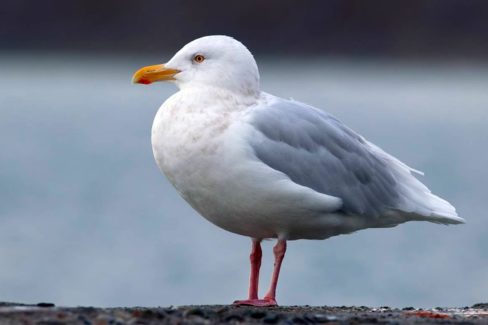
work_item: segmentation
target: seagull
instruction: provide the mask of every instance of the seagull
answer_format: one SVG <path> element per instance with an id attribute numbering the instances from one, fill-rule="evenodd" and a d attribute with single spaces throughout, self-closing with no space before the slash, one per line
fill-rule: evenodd
<path id="1" fill-rule="evenodd" d="M 240 42 L 229 36 L 214 35 L 196 39 L 184 46 L 167 63 L 143 67 L 134 74 L 132 83 L 149 84 L 159 81 L 167 81 L 175 84 L 180 89 L 163 103 L 156 114 L 152 128 L 152 148 L 157 165 L 183 198 L 208 221 L 228 231 L 251 238 L 252 246 L 250 257 L 251 266 L 248 299 L 234 301 L 234 305 L 277 306 L 276 291 L 281 266 L 287 247 L 287 241 L 302 239 L 323 239 L 364 229 L 393 227 L 408 221 L 427 221 L 439 224 L 459 224 L 464 222 L 450 203 L 434 194 L 414 176 L 421 173 L 411 168 L 369 141 L 323 110 L 294 100 L 277 97 L 260 90 L 260 77 L 256 61 L 250 51 Z M 277 239 L 274 249 L 274 267 L 270 287 L 263 299 L 258 298 L 259 274 L 262 256 L 261 242 L 266 239 Z"/>

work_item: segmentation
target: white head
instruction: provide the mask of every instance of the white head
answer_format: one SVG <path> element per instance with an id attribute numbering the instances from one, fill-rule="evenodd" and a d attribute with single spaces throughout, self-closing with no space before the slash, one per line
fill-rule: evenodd
<path id="1" fill-rule="evenodd" d="M 228 36 L 207 36 L 195 40 L 187 44 L 180 50 L 165 64 L 144 67 L 136 72 L 133 78 L 134 83 L 148 84 L 157 81 L 172 81 L 181 89 L 189 87 L 214 87 L 224 89 L 244 95 L 258 96 L 259 92 L 259 74 L 256 62 L 252 54 L 242 43 Z"/>

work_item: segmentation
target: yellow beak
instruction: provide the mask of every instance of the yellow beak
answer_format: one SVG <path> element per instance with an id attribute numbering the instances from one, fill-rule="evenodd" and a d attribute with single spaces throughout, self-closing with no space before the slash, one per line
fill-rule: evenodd
<path id="1" fill-rule="evenodd" d="M 155 65 L 143 67 L 134 73 L 132 80 L 133 83 L 146 84 L 150 84 L 157 81 L 175 80 L 174 75 L 181 71 L 174 69 L 166 68 L 164 64 L 158 64 L 160 65 Z"/>

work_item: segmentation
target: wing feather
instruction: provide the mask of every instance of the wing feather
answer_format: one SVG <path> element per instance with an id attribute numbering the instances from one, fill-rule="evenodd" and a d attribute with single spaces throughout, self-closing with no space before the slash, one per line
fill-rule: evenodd
<path id="1" fill-rule="evenodd" d="M 329 114 L 302 103 L 280 99 L 265 107 L 256 108 L 251 115 L 250 123 L 262 136 L 250 140 L 257 158 L 270 167 L 285 174 L 296 183 L 310 188 L 321 193 L 338 197 L 344 201 L 342 212 L 348 214 L 378 216 L 389 210 L 398 208 L 400 201 L 396 176 L 385 160 L 360 136 Z"/>

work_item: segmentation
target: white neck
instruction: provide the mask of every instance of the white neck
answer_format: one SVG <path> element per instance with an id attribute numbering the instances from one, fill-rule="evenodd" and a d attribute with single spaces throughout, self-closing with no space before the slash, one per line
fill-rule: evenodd
<path id="1" fill-rule="evenodd" d="M 246 94 L 241 92 L 236 92 L 229 89 L 207 85 L 191 83 L 179 88 L 182 98 L 189 98 L 194 103 L 199 103 L 198 106 L 204 107 L 208 107 L 208 109 L 212 109 L 214 107 L 226 107 L 233 110 L 238 110 L 246 108 L 252 105 L 256 104 L 261 95 L 261 92 L 251 92 Z"/>

